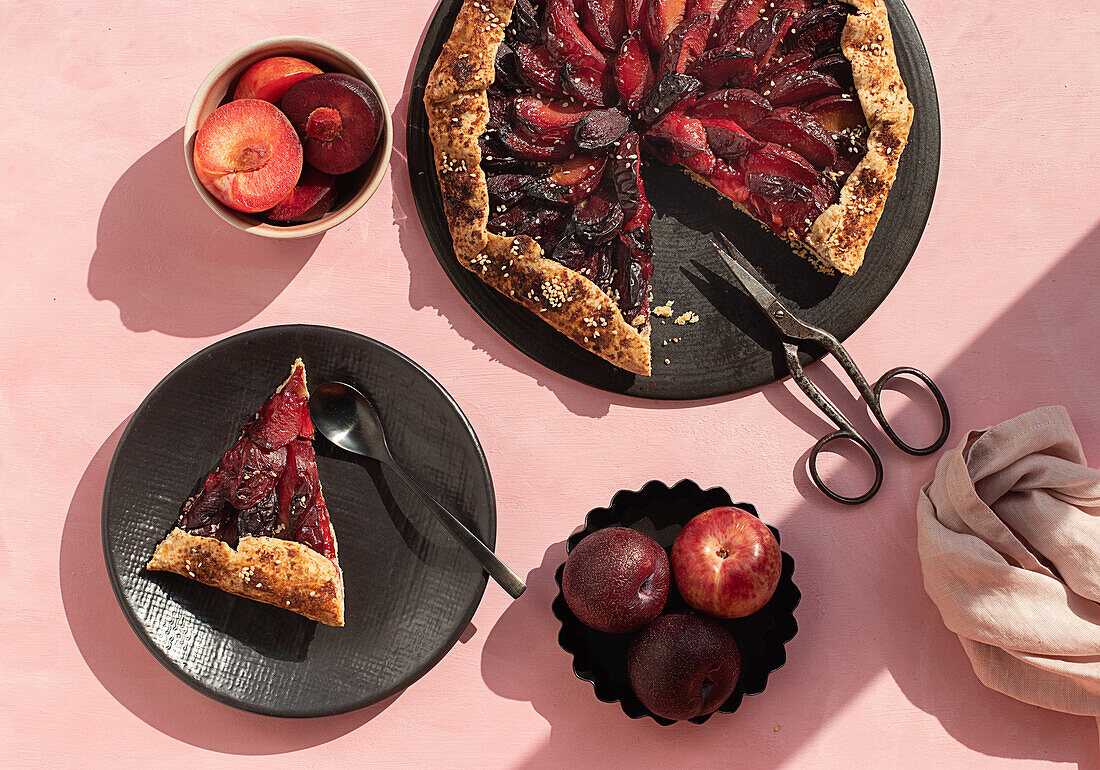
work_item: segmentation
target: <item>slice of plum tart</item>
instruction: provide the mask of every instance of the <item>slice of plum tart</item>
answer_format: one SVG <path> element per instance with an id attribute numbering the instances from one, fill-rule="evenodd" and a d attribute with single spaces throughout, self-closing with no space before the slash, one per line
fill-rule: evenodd
<path id="1" fill-rule="evenodd" d="M 429 76 L 424 98 L 444 208 L 458 260 L 496 289 L 525 306 L 585 348 L 626 370 L 650 374 L 649 280 L 653 269 L 649 226 L 652 215 L 641 173 L 642 159 L 681 167 L 825 269 L 856 273 L 889 195 L 914 114 L 899 72 L 883 0 L 613 0 L 464 0 L 450 35 Z"/>
<path id="2" fill-rule="evenodd" d="M 305 366 L 298 358 L 289 376 L 256 414 L 199 489 L 183 506 L 177 525 L 158 546 L 146 569 L 172 572 L 242 597 L 271 604 L 331 626 L 344 626 L 344 585 L 337 557 L 337 543 L 321 488 L 312 440 L 314 435 L 309 413 Z"/>

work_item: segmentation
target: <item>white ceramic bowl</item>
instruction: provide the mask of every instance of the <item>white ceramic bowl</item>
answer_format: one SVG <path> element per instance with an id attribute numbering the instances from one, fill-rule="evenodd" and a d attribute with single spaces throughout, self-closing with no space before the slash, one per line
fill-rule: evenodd
<path id="1" fill-rule="evenodd" d="M 235 51 L 213 69 L 197 91 L 187 115 L 184 132 L 185 159 L 190 176 L 198 192 L 210 208 L 226 222 L 246 232 L 270 238 L 289 239 L 315 236 L 343 222 L 364 205 L 377 188 L 387 168 L 391 152 L 393 131 L 388 105 L 380 87 L 371 74 L 351 55 L 339 48 L 309 37 L 283 36 L 260 41 Z M 286 225 L 271 224 L 254 215 L 233 210 L 221 203 L 208 192 L 196 175 L 193 160 L 195 138 L 199 128 L 208 116 L 223 103 L 236 87 L 237 80 L 253 63 L 274 56 L 294 56 L 312 62 L 325 71 L 343 72 L 363 80 L 374 90 L 380 101 L 384 117 L 384 126 L 373 155 L 362 167 L 344 176 L 335 207 L 320 219 L 306 223 Z"/>

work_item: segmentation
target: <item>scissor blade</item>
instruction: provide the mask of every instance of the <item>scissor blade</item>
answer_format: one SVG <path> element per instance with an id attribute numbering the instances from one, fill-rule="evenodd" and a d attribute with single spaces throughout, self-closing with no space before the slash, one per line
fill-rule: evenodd
<path id="1" fill-rule="evenodd" d="M 719 233 L 719 237 L 723 241 L 724 246 L 712 240 L 719 254 L 738 281 L 760 307 L 766 312 L 773 302 L 778 301 L 778 297 L 761 282 L 756 276 L 743 262 L 745 258 L 741 254 L 723 234 Z"/>

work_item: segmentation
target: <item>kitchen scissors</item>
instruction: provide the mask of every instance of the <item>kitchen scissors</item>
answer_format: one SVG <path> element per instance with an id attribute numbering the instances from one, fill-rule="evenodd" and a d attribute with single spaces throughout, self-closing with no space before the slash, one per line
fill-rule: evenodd
<path id="1" fill-rule="evenodd" d="M 799 359 L 799 342 L 808 341 L 818 344 L 837 360 L 856 387 L 884 432 L 897 447 L 908 454 L 918 456 L 931 454 L 943 446 L 950 431 L 950 416 L 947 404 L 940 390 L 928 375 L 913 367 L 900 367 L 889 370 L 872 386 L 837 339 L 832 334 L 798 319 L 762 281 L 747 260 L 725 236 L 719 233 L 720 242 L 712 240 L 716 249 L 739 283 L 766 315 L 781 336 L 787 367 L 796 384 L 836 426 L 837 430 L 820 438 L 811 450 L 808 461 L 808 470 L 815 485 L 832 500 L 847 504 L 860 504 L 872 498 L 880 488 L 883 478 L 883 466 L 879 456 L 872 446 L 808 378 Z M 900 375 L 911 375 L 925 384 L 937 402 L 942 418 L 942 429 L 937 439 L 926 447 L 914 447 L 904 442 L 892 428 L 881 408 L 881 391 L 888 382 Z M 858 445 L 871 459 L 875 472 L 875 480 L 868 491 L 856 497 L 847 497 L 832 490 L 822 481 L 817 468 L 818 455 L 828 444 L 843 438 Z"/>

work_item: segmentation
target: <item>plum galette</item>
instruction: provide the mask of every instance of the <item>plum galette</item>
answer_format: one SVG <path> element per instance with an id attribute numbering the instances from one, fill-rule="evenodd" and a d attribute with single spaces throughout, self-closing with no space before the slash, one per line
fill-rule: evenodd
<path id="1" fill-rule="evenodd" d="M 186 501 L 176 526 L 158 546 L 146 569 L 173 572 L 240 596 L 271 604 L 332 626 L 344 626 L 344 590 L 335 535 L 321 489 L 312 441 L 314 434 L 309 411 L 305 367 L 298 358 L 289 376 L 247 425 L 195 495 Z"/>
<path id="2" fill-rule="evenodd" d="M 858 269 L 889 194 L 914 114 L 898 69 L 884 0 L 651 0 L 463 0 L 451 34 L 429 76 L 424 98 L 444 207 L 458 260 L 496 289 L 535 312 L 574 341 L 625 370 L 650 374 L 649 279 L 652 273 L 651 216 L 641 172 L 642 159 L 679 166 L 824 267 L 851 275 Z"/>

